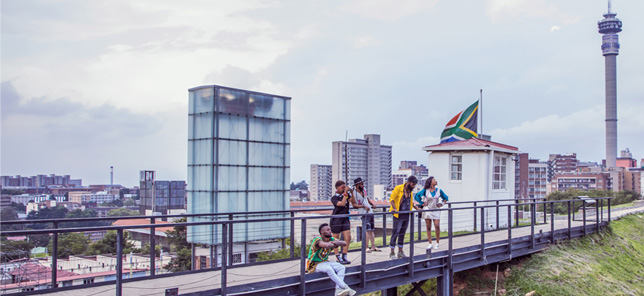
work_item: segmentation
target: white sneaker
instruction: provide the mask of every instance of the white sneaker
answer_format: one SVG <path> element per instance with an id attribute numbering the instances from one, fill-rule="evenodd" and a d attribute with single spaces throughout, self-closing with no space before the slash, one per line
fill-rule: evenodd
<path id="1" fill-rule="evenodd" d="M 435 243 L 433 249 L 435 250 L 439 249 L 439 244 L 437 243 Z"/>
<path id="2" fill-rule="evenodd" d="M 352 296 L 356 294 L 356 291 L 352 289 L 349 287 L 345 288 L 347 289 L 340 290 L 340 292 L 336 295 L 339 296 Z"/>
<path id="3" fill-rule="evenodd" d="M 428 243 L 427 247 L 425 248 L 428 249 L 432 249 L 433 248 L 433 244 L 432 243 Z"/>

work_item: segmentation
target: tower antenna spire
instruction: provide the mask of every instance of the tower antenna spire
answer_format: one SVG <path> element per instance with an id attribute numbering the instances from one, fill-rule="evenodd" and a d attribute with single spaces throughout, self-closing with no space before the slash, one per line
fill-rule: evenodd
<path id="1" fill-rule="evenodd" d="M 608 0 L 608 14 L 612 13 L 611 12 L 611 0 Z"/>

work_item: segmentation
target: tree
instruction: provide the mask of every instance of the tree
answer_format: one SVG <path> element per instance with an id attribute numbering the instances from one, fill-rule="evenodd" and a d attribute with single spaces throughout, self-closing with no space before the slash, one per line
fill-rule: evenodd
<path id="1" fill-rule="evenodd" d="M 110 224 L 106 221 L 96 220 L 94 221 L 89 221 L 67 222 L 61 223 L 61 227 L 69 228 L 74 227 L 84 227 L 105 226 Z M 80 218 L 97 218 L 98 214 L 95 210 L 91 209 L 87 209 L 83 210 L 78 209 L 68 213 L 65 218 L 69 219 Z"/>
<path id="2" fill-rule="evenodd" d="M 57 254 L 58 258 L 67 258 L 71 255 L 84 255 L 88 248 L 90 242 L 89 238 L 82 233 L 63 233 L 59 235 L 58 239 Z M 49 254 L 52 254 L 53 244 L 53 240 L 48 243 L 47 249 Z"/>
<path id="3" fill-rule="evenodd" d="M 0 221 L 5 221 L 18 220 L 18 215 L 15 210 L 11 207 L 2 208 L 0 212 Z M 20 229 L 20 225 L 9 225 L 3 224 L 0 226 L 3 231 L 16 230 Z"/>
<path id="4" fill-rule="evenodd" d="M 119 208 L 117 209 L 113 209 L 108 212 L 107 216 L 110 217 L 115 217 L 134 216 L 138 216 L 139 214 L 139 212 L 135 210 L 131 210 L 124 208 Z"/>
<path id="5" fill-rule="evenodd" d="M 117 232 L 112 230 L 107 232 L 104 237 L 104 238 L 90 245 L 88 253 L 93 255 L 106 254 L 117 254 Z M 133 250 L 134 247 L 132 242 L 129 241 L 129 233 L 125 231 L 123 233 L 122 248 L 123 246 L 123 253 L 128 253 Z"/>
<path id="6" fill-rule="evenodd" d="M 32 211 L 28 214 L 27 218 L 28 220 L 51 219 L 60 219 L 65 218 L 68 211 L 67 209 L 63 207 L 58 206 L 54 208 L 44 208 L 37 211 Z M 38 223 L 29 224 L 29 228 L 36 229 L 45 229 L 53 227 L 52 223 Z"/>
<path id="7" fill-rule="evenodd" d="M 0 261 L 5 262 L 22 258 L 29 258 L 31 249 L 34 247 L 33 243 L 26 241 L 7 241 L 9 240 L 0 242 L 2 252 Z"/>
<path id="8" fill-rule="evenodd" d="M 175 226 L 172 231 L 166 231 L 167 237 L 171 245 L 171 249 L 176 252 L 176 257 L 172 258 L 171 262 L 163 268 L 169 271 L 174 272 L 190 270 L 191 268 L 191 251 L 190 246 L 187 241 L 187 228 L 184 224 L 179 226 Z M 182 218 L 175 221 L 177 223 L 183 223 L 187 222 L 187 218 Z"/>
<path id="9" fill-rule="evenodd" d="M 25 205 L 21 203 L 11 202 L 11 207 L 17 212 L 22 213 L 26 213 L 26 207 Z"/>
<path id="10" fill-rule="evenodd" d="M 131 194 L 130 191 L 132 191 L 128 188 L 122 188 L 121 190 L 120 188 L 119 195 L 120 199 L 123 200 L 126 193 L 127 194 Z"/>
<path id="11" fill-rule="evenodd" d="M 49 243 L 51 239 L 51 234 L 34 234 L 32 235 L 28 235 L 28 240 L 34 244 L 34 247 L 46 247 Z"/>
<path id="12" fill-rule="evenodd" d="M 133 199 L 129 198 L 127 199 L 123 202 L 123 203 L 125 207 L 133 207 L 137 205 L 135 201 Z"/>

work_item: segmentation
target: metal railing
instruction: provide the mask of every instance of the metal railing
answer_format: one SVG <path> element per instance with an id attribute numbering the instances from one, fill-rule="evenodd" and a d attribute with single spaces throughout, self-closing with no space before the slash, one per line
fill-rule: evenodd
<path id="1" fill-rule="evenodd" d="M 52 223 L 53 229 L 2 231 L 1 236 L 44 234 L 52 234 L 52 265 L 49 289 L 30 292 L 25 290 L 11 291 L 5 289 L 4 293 L 39 293 L 114 284 L 116 295 L 122 295 L 123 283 L 198 272 L 220 271 L 220 286 L 203 293 L 223 295 L 230 293 L 242 293 L 250 287 L 249 295 L 263 289 L 268 289 L 278 295 L 286 290 L 301 295 L 312 295 L 332 289 L 332 285 L 320 275 L 305 275 L 306 245 L 311 233 L 307 233 L 307 228 L 312 220 L 321 220 L 339 216 L 323 215 L 302 217 L 295 214 L 316 211 L 332 210 L 324 208 L 275 211 L 176 215 L 97 218 L 55 219 L 20 221 L 3 221 L 3 225 L 14 225 L 40 223 Z M 378 287 L 383 287 L 383 279 L 403 274 L 406 280 L 428 277 L 437 277 L 439 291 L 443 295 L 451 295 L 452 273 L 487 262 L 503 253 L 512 258 L 513 250 L 517 254 L 535 252 L 545 238 L 547 243 L 589 234 L 588 222 L 596 222 L 591 231 L 597 231 L 604 225 L 604 200 L 607 200 L 608 216 L 607 224 L 610 219 L 611 198 L 594 198 L 596 218 L 588 220 L 584 209 L 581 229 L 572 227 L 574 220 L 573 204 L 576 200 L 547 201 L 543 199 L 532 199 L 528 202 L 518 203 L 514 200 L 469 201 L 448 203 L 446 208 L 398 213 L 410 214 L 408 258 L 367 264 L 366 252 L 367 240 L 363 239 L 359 249 L 349 251 L 360 252 L 360 265 L 349 267 L 346 273 L 351 285 L 357 284 L 363 293 L 375 290 L 371 274 L 378 275 L 381 280 Z M 160 218 L 205 217 L 221 217 L 227 220 L 174 223 L 165 223 L 162 227 L 211 225 L 221 230 L 221 266 L 213 265 L 209 268 L 168 274 L 155 274 L 155 228 L 160 227 L 155 221 Z M 57 270 L 59 234 L 86 231 L 116 231 L 117 238 L 116 267 L 116 279 L 82 286 L 58 287 Z M 288 258 L 264 262 L 233 264 L 234 224 L 286 221 L 290 224 L 290 250 Z M 300 260 L 298 278 L 290 285 L 276 286 L 271 280 L 245 285 L 237 285 L 228 278 L 229 270 L 279 262 Z M 137 278 L 123 279 L 123 252 L 124 230 L 150 229 L 150 250 L 149 275 Z M 433 254 L 430 248 L 426 254 L 417 255 L 414 251 L 422 237 L 421 212 L 447 212 L 447 250 Z M 59 228 L 60 222 L 80 222 L 103 221 L 148 218 L 151 224 L 143 225 Z M 347 217 L 375 216 L 381 219 L 382 247 L 387 246 L 388 215 L 386 207 L 383 212 L 343 215 Z M 555 229 L 555 204 L 564 204 L 567 209 L 567 215 L 558 215 L 567 218 L 567 227 Z M 454 229 L 465 229 L 461 237 L 469 237 L 473 244 L 456 246 L 454 240 L 460 236 L 454 234 Z M 507 229 L 507 239 L 488 242 L 489 233 Z M 549 213 L 550 223 L 549 235 L 535 234 L 535 226 L 546 224 Z M 530 210 L 529 221 L 519 218 L 518 208 L 527 206 Z M 530 227 L 530 235 L 513 236 L 513 229 Z M 300 226 L 300 252 L 296 255 L 296 223 Z M 537 207 L 543 208 L 543 224 L 537 224 Z M 361 238 L 366 238 L 366 220 L 361 220 Z M 282 214 L 289 216 L 274 218 L 261 218 L 261 215 Z M 256 217 L 252 219 L 235 220 L 236 216 Z M 403 266 L 399 271 L 387 274 L 391 270 Z M 400 281 L 393 281 L 392 285 L 401 285 Z M 262 295 L 272 295 L 264 290 Z M 494 222 L 493 227 L 485 227 Z M 478 243 L 474 242 L 476 235 Z"/>

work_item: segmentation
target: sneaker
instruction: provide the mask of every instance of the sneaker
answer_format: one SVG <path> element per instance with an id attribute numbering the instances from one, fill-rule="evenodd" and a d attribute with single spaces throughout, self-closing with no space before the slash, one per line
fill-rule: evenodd
<path id="1" fill-rule="evenodd" d="M 435 243 L 433 249 L 435 250 L 439 249 L 439 244 L 437 243 Z"/>
<path id="2" fill-rule="evenodd" d="M 348 287 L 345 289 L 340 290 L 337 296 L 352 296 L 356 294 L 356 291 Z"/>
<path id="3" fill-rule="evenodd" d="M 397 258 L 400 259 L 404 258 L 408 258 L 404 253 L 403 251 L 399 251 L 397 255 Z"/>
<path id="4" fill-rule="evenodd" d="M 342 256 L 342 260 L 346 263 L 341 263 L 344 264 L 351 264 L 351 261 L 348 260 L 347 255 L 348 254 L 343 254 Z"/>
<path id="5" fill-rule="evenodd" d="M 393 260 L 397 259 L 397 258 L 394 252 L 391 252 L 389 258 L 391 260 Z"/>
<path id="6" fill-rule="evenodd" d="M 428 249 L 432 249 L 433 248 L 433 244 L 432 243 L 428 243 L 427 247 L 425 248 Z"/>

